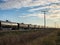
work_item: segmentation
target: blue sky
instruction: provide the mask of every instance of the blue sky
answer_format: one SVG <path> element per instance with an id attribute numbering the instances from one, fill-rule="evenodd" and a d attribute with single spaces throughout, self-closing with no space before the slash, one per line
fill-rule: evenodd
<path id="1" fill-rule="evenodd" d="M 46 18 L 47 26 L 55 27 L 54 26 L 54 22 L 56 22 L 58 27 L 59 25 L 60 27 L 60 0 L 0 0 L 0 20 L 10 20 L 8 21 L 23 23 L 21 22 L 31 24 L 43 25 L 43 17 L 44 15 L 42 11 L 46 11 Z"/>

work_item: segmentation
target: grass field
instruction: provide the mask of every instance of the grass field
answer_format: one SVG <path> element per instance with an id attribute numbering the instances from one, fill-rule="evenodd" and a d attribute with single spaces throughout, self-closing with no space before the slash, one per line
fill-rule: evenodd
<path id="1" fill-rule="evenodd" d="M 9 31 L 3 32 L 5 31 L 0 32 L 0 45 L 60 45 L 60 30 L 34 30 L 36 31 L 33 30 L 31 31 Z"/>

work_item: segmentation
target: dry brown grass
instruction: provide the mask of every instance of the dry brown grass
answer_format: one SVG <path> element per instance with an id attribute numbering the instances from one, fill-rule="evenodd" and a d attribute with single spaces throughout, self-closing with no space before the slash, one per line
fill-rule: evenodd
<path id="1" fill-rule="evenodd" d="M 6 33 L 4 32 L 4 34 L 3 33 L 0 33 L 0 45 L 56 45 L 56 41 L 55 40 L 57 39 L 57 36 L 56 37 L 57 33 L 56 30 L 55 31 L 54 30 L 44 30 L 44 31 L 43 30 L 42 31 L 39 31 L 39 30 L 38 31 L 29 31 L 29 32 L 7 32 Z M 59 31 L 58 32 L 59 32 Z M 2 36 L 3 35 L 3 36 Z"/>

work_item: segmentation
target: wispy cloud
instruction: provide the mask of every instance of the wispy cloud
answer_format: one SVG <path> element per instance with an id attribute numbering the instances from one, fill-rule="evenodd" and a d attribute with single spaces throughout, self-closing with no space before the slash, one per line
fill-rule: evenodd
<path id="1" fill-rule="evenodd" d="M 32 14 L 20 16 L 18 17 L 21 18 L 32 17 L 44 18 L 44 14 L 36 13 L 34 13 Z M 60 17 L 59 13 L 57 14 L 49 14 L 47 15 L 46 13 L 46 19 L 52 20 L 56 20 L 56 21 L 60 19 Z M 55 12 L 56 12 L 56 11 L 55 10 Z"/>
<path id="2" fill-rule="evenodd" d="M 13 9 L 14 8 L 18 9 L 24 7 L 37 6 L 48 3 L 55 2 L 59 2 L 59 0 L 2 0 L 6 2 L 5 3 L 1 3 L 0 5 L 0 9 Z"/>
<path id="3" fill-rule="evenodd" d="M 50 10 L 49 12 L 53 14 L 60 14 L 60 9 L 56 9 L 58 10 Z"/>
<path id="4" fill-rule="evenodd" d="M 54 2 L 56 3 L 51 3 L 45 4 L 38 6 L 36 7 L 38 8 L 33 8 L 28 11 L 31 12 L 32 12 L 40 10 L 40 11 L 46 9 L 54 10 L 59 9 L 60 11 L 60 2 Z"/>
<path id="5" fill-rule="evenodd" d="M 23 15 L 19 16 L 21 18 L 32 17 L 30 16 L 35 17 L 38 15 L 34 14 L 30 14 L 28 15 L 24 15 L 22 16 Z"/>

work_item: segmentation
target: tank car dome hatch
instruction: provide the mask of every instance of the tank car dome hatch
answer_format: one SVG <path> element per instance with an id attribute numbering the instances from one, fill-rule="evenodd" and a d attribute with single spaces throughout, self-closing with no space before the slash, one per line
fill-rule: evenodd
<path id="1" fill-rule="evenodd" d="M 9 20 L 6 20 L 6 22 L 9 22 Z"/>

